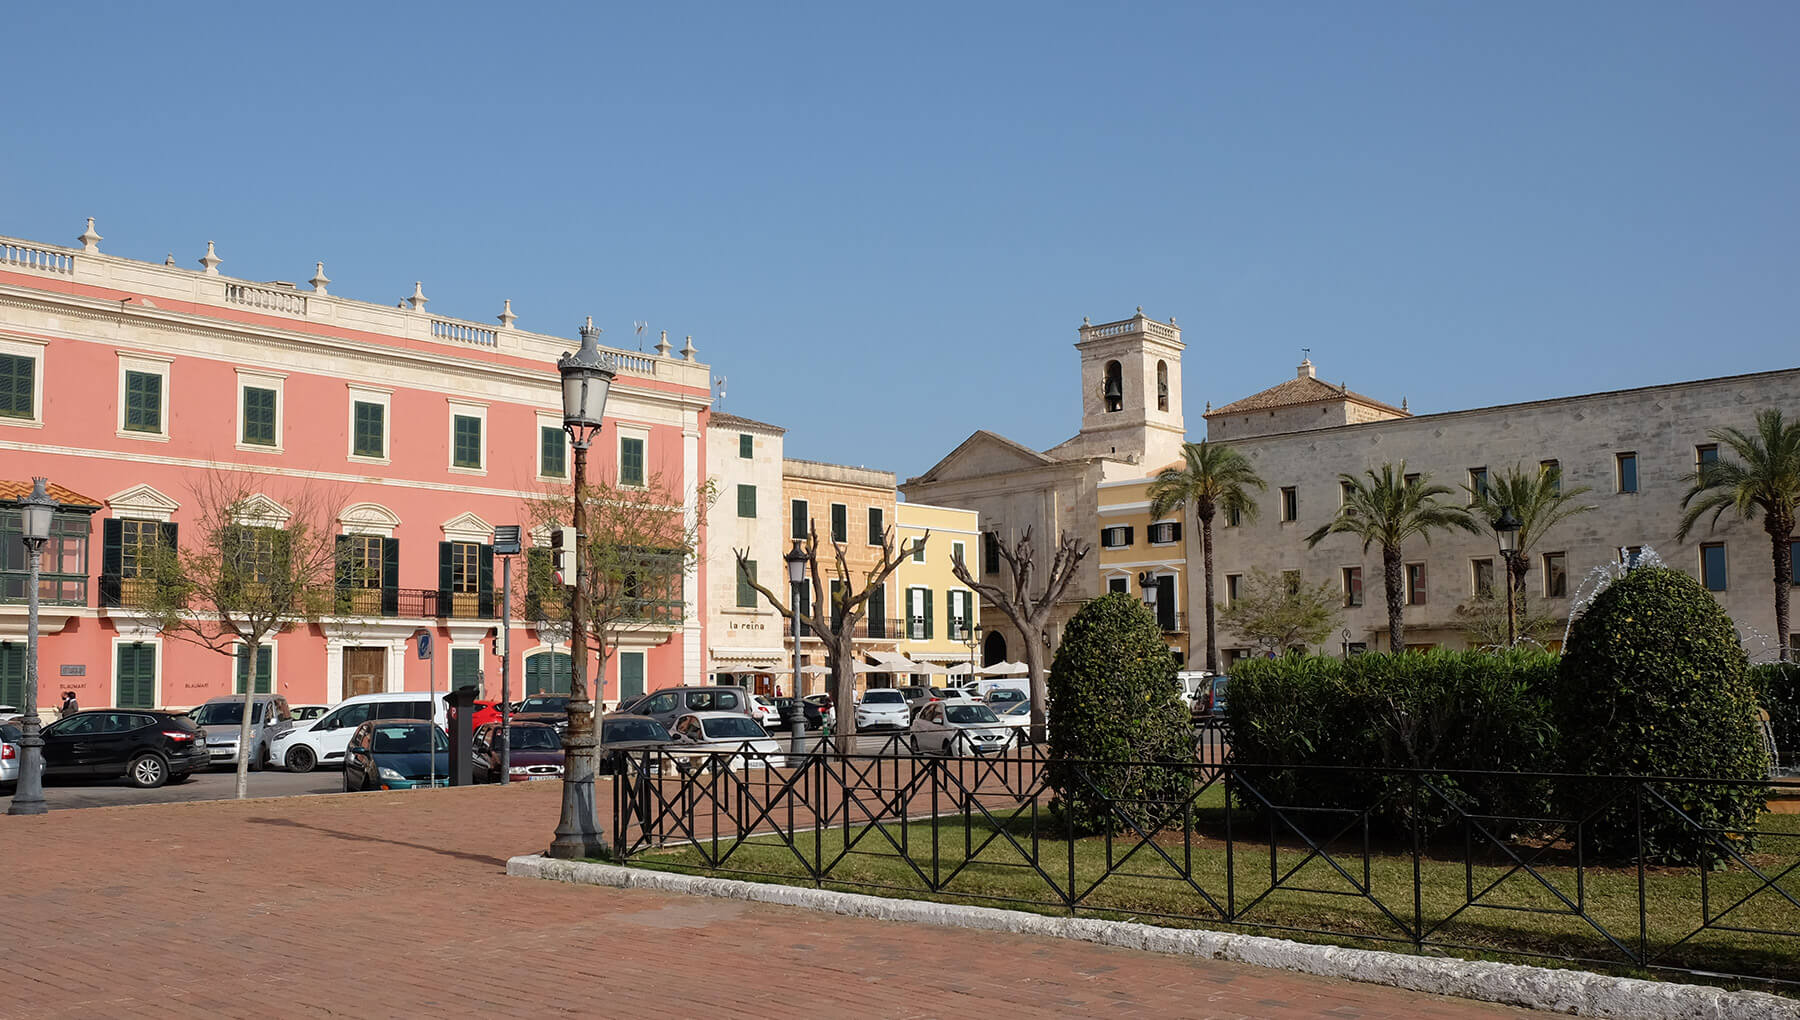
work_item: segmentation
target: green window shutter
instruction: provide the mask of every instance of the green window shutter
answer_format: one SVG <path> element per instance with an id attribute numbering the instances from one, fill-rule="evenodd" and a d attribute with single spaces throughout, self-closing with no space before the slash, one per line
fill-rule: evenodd
<path id="1" fill-rule="evenodd" d="M 866 605 L 870 638 L 887 637 L 886 628 L 885 584 L 871 588 Z"/>
<path id="2" fill-rule="evenodd" d="M 102 564 L 99 588 L 99 603 L 103 608 L 121 605 L 122 587 L 121 583 L 122 565 L 122 522 L 116 518 L 109 518 L 102 521 Z M 17 701 L 7 703 L 17 705 Z"/>
<path id="3" fill-rule="evenodd" d="M 525 696 L 530 696 L 542 693 L 544 684 L 545 668 L 545 660 L 550 656 L 546 653 L 528 657 L 525 661 Z"/>
<path id="4" fill-rule="evenodd" d="M 790 508 L 791 518 L 790 534 L 792 538 L 806 539 L 809 533 L 808 504 L 806 500 L 792 500 Z"/>
<path id="5" fill-rule="evenodd" d="M 540 440 L 542 468 L 541 473 L 547 477 L 564 477 L 567 472 L 565 434 L 562 429 L 551 426 L 541 426 L 540 431 Z"/>
<path id="6" fill-rule="evenodd" d="M 884 526 L 883 509 L 879 507 L 869 507 L 868 512 L 868 545 L 881 545 L 883 540 Z"/>
<path id="7" fill-rule="evenodd" d="M 118 645 L 117 668 L 117 688 L 114 701 L 115 706 L 122 708 L 153 708 L 155 697 L 155 646 L 143 643 Z"/>
<path id="8" fill-rule="evenodd" d="M 754 608 L 757 604 L 757 593 L 751 582 L 755 581 L 757 577 L 757 565 L 755 560 L 745 560 L 740 567 L 737 580 L 737 592 L 736 605 L 741 608 Z"/>
<path id="9" fill-rule="evenodd" d="M 933 593 L 931 589 L 924 589 L 924 624 L 925 628 L 924 639 L 930 641 L 933 637 Z"/>
<path id="10" fill-rule="evenodd" d="M 639 438 L 625 437 L 620 441 L 619 472 L 619 482 L 625 485 L 644 485 L 645 473 L 644 440 Z"/>
<path id="11" fill-rule="evenodd" d="M 436 616 L 442 617 L 449 615 L 452 603 L 453 563 L 453 542 L 441 541 L 439 545 L 439 561 Z"/>
<path id="12" fill-rule="evenodd" d="M 247 445 L 277 446 L 276 425 L 276 409 L 277 392 L 272 389 L 257 387 L 244 387 L 243 392 L 243 433 L 242 442 Z"/>
<path id="13" fill-rule="evenodd" d="M 618 656 L 619 668 L 619 696 L 621 700 L 643 695 L 645 687 L 645 654 L 641 652 L 620 652 Z"/>
<path id="14" fill-rule="evenodd" d="M 737 515 L 741 518 L 755 518 L 757 513 L 756 486 L 740 483 L 737 487 Z"/>
<path id="15" fill-rule="evenodd" d="M 350 535 L 339 534 L 335 536 L 335 571 L 334 575 L 335 611 L 339 613 L 348 613 L 350 609 L 350 595 L 353 567 Z"/>
<path id="16" fill-rule="evenodd" d="M 453 419 L 453 466 L 477 469 L 482 468 L 481 457 L 481 420 L 475 416 L 455 415 Z"/>
<path id="17" fill-rule="evenodd" d="M 353 448 L 355 455 L 374 458 L 386 457 L 384 428 L 385 406 L 378 403 L 359 401 L 355 403 Z"/>
<path id="18" fill-rule="evenodd" d="M 0 703 L 24 708 L 26 661 L 26 645 L 21 642 L 0 643 Z"/>
<path id="19" fill-rule="evenodd" d="M 271 646 L 265 644 L 258 647 L 256 659 L 255 686 L 254 694 L 271 694 L 273 685 L 272 666 L 273 652 Z M 248 645 L 241 644 L 236 647 L 236 679 L 234 693 L 243 694 L 249 678 L 249 664 Z"/>
<path id="20" fill-rule="evenodd" d="M 10 355 L 0 355 L 0 416 L 29 419 L 34 418 L 35 372 L 35 360 L 29 357 Z"/>
<path id="21" fill-rule="evenodd" d="M 452 689 L 465 686 L 479 686 L 481 669 L 481 653 L 479 649 L 471 648 L 452 648 L 451 653 L 451 668 L 450 685 Z"/>
<path id="22" fill-rule="evenodd" d="M 128 371 L 126 373 L 126 409 L 124 426 L 126 430 L 159 433 L 161 428 L 162 388 L 162 375 L 155 373 Z"/>
<path id="23" fill-rule="evenodd" d="M 526 550 L 526 575 L 525 618 L 529 621 L 539 621 L 545 619 L 543 612 L 543 595 L 554 585 L 553 576 L 552 550 L 546 547 L 533 547 Z"/>
<path id="24" fill-rule="evenodd" d="M 382 611 L 384 616 L 398 616 L 398 575 L 399 571 L 398 540 L 394 538 L 383 538 L 382 543 Z"/>
<path id="25" fill-rule="evenodd" d="M 830 508 L 831 518 L 831 533 L 833 541 L 840 542 L 846 542 L 848 529 L 847 522 L 847 507 L 842 504 L 832 504 Z"/>
<path id="26" fill-rule="evenodd" d="M 485 619 L 493 618 L 495 614 L 494 600 L 494 553 L 492 544 L 482 544 L 478 550 L 478 605 L 477 612 L 479 617 Z"/>
<path id="27" fill-rule="evenodd" d="M 829 618 L 832 628 L 835 629 L 843 617 L 841 606 L 842 592 L 842 583 L 838 580 L 834 579 L 829 582 Z"/>
<path id="28" fill-rule="evenodd" d="M 549 694 L 566 694 L 570 691 L 572 675 L 572 656 L 562 652 L 542 652 L 526 659 L 526 695 Z"/>
<path id="29" fill-rule="evenodd" d="M 739 435 L 739 457 L 746 459 L 752 459 L 754 456 L 754 437 L 748 433 Z"/>

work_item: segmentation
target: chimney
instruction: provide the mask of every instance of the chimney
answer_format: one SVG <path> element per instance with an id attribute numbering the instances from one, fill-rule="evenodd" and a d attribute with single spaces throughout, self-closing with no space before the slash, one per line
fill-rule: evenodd
<path id="1" fill-rule="evenodd" d="M 1315 368 L 1309 357 L 1304 359 L 1297 368 L 1297 377 L 1302 378 L 1315 378 Z"/>

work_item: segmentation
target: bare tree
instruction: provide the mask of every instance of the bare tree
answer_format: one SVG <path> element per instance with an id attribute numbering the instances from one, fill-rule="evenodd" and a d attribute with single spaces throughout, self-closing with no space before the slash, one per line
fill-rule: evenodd
<path id="1" fill-rule="evenodd" d="M 237 673 L 244 685 L 238 744 L 236 797 L 247 797 L 247 770 L 261 766 L 261 749 L 250 742 L 260 652 L 278 634 L 299 625 L 324 622 L 337 611 L 334 580 L 339 565 L 330 509 L 335 503 L 329 490 L 296 487 L 271 496 L 272 477 L 235 473 L 214 473 L 202 476 L 194 487 L 194 515 L 188 522 L 189 542 L 180 548 L 138 546 L 133 554 L 153 559 L 152 584 L 141 584 L 129 601 L 159 620 L 163 633 L 238 659 Z"/>
<path id="2" fill-rule="evenodd" d="M 854 630 L 866 612 L 869 595 L 897 570 L 903 559 L 924 548 L 931 532 L 906 542 L 896 551 L 894 527 L 890 525 L 882 534 L 880 558 L 859 587 L 849 564 L 845 543 L 833 541 L 834 575 L 828 578 L 821 566 L 819 537 L 816 525 L 809 522 L 809 533 L 802 547 L 806 554 L 812 594 L 804 608 L 780 598 L 748 572 L 748 550 L 734 550 L 739 576 L 754 588 L 790 624 L 796 619 L 821 639 L 825 649 L 840 749 L 851 750 L 855 733 L 854 713 L 848 709 L 854 700 Z M 829 581 L 836 581 L 835 601 L 829 597 Z M 795 677 L 795 695 L 799 696 L 800 678 Z"/>
<path id="3" fill-rule="evenodd" d="M 987 535 L 1006 565 L 1011 584 L 984 583 L 976 580 L 959 556 L 952 565 L 955 576 L 987 603 L 1003 612 L 1018 630 L 1025 645 L 1025 659 L 1029 672 L 1032 704 L 1031 725 L 1033 741 L 1044 741 L 1046 733 L 1048 627 L 1053 609 L 1062 599 L 1075 576 L 1078 565 L 1092 548 L 1067 533 L 1062 534 L 1042 589 L 1035 596 L 1031 594 L 1035 564 L 1031 530 L 1029 526 L 1010 550 L 995 531 Z"/>

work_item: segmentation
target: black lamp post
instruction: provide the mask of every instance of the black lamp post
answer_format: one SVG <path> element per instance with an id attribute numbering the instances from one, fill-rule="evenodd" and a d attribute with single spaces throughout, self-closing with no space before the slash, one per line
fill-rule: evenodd
<path id="1" fill-rule="evenodd" d="M 47 494 L 45 477 L 35 477 L 33 491 L 20 502 L 22 517 L 22 537 L 28 552 L 29 564 L 26 681 L 23 709 L 20 770 L 16 791 L 8 810 L 10 815 L 36 815 L 46 813 L 48 809 L 42 795 L 43 748 L 38 711 L 38 675 L 39 577 L 42 548 L 48 539 L 54 511 L 60 504 Z"/>
<path id="2" fill-rule="evenodd" d="M 805 579 L 808 557 L 801 540 L 795 539 L 789 552 L 784 556 L 790 584 L 790 607 L 794 610 L 791 625 L 791 634 L 793 641 L 793 697 L 784 710 L 785 721 L 789 729 L 790 739 L 790 754 L 797 757 L 805 754 L 806 727 L 802 689 L 800 630 L 798 594 Z"/>
<path id="3" fill-rule="evenodd" d="M 1516 617 L 1514 567 L 1518 537 L 1522 522 L 1514 516 L 1511 504 L 1502 506 L 1500 518 L 1493 525 L 1502 559 L 1505 566 L 1505 595 L 1507 610 L 1507 647 L 1512 647 L 1516 640 Z"/>
<path id="4" fill-rule="evenodd" d="M 584 487 L 586 454 L 594 438 L 601 433 L 604 408 L 615 372 L 596 346 L 599 333 L 590 316 L 580 331 L 581 345 L 577 353 L 564 355 L 557 364 L 561 379 L 564 430 L 570 435 L 574 449 L 573 484 L 574 503 L 573 524 L 576 535 L 576 563 L 571 618 L 572 675 L 567 728 L 563 738 L 565 753 L 561 815 L 548 856 L 564 859 L 594 858 L 605 854 L 595 806 L 594 778 L 595 712 L 587 691 L 587 595 L 581 576 L 586 520 Z"/>

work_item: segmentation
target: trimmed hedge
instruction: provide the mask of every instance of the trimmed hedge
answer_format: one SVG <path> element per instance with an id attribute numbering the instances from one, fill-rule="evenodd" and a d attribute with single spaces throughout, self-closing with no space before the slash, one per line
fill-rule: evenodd
<path id="1" fill-rule="evenodd" d="M 1160 768 L 1147 763 L 1161 761 L 1195 762 L 1189 712 L 1175 678 L 1177 667 L 1155 618 L 1136 599 L 1116 592 L 1088 602 L 1067 625 L 1048 676 L 1050 758 L 1047 780 L 1056 793 L 1051 809 L 1075 833 L 1118 832 L 1128 827 L 1115 808 L 1142 827 L 1158 827 L 1192 790 L 1193 769 Z"/>
<path id="2" fill-rule="evenodd" d="M 1604 589 L 1573 626 L 1559 673 L 1559 725 L 1565 745 L 1564 766 L 1568 772 L 1765 780 L 1769 765 L 1744 654 L 1729 616 L 1697 580 L 1680 571 L 1659 567 L 1635 569 Z M 1641 812 L 1645 858 L 1670 864 L 1718 860 L 1723 851 L 1697 834 L 1681 814 L 1702 826 L 1750 829 L 1767 801 L 1764 787 L 1693 784 L 1661 787 L 1673 806 L 1646 797 Z M 1636 844 L 1638 798 L 1572 781 L 1561 791 L 1564 812 L 1591 817 L 1583 832 L 1591 850 L 1607 856 L 1627 856 Z"/>
<path id="3" fill-rule="evenodd" d="M 1541 651 L 1517 649 L 1504 654 L 1445 650 L 1401 654 L 1369 653 L 1345 659 L 1295 656 L 1241 661 L 1232 668 L 1226 711 L 1234 760 L 1241 764 L 1351 766 L 1342 772 L 1244 769 L 1241 774 L 1256 790 L 1240 798 L 1254 806 L 1259 794 L 1273 804 L 1356 809 L 1380 801 L 1374 820 L 1409 831 L 1415 816 L 1427 832 L 1457 821 L 1457 803 L 1499 815 L 1542 816 L 1551 791 L 1539 780 L 1432 777 L 1430 784 L 1440 795 L 1424 794 L 1416 780 L 1381 776 L 1353 769 L 1402 768 L 1547 772 L 1555 769 L 1557 745 L 1551 700 L 1557 674 L 1557 657 Z"/>

